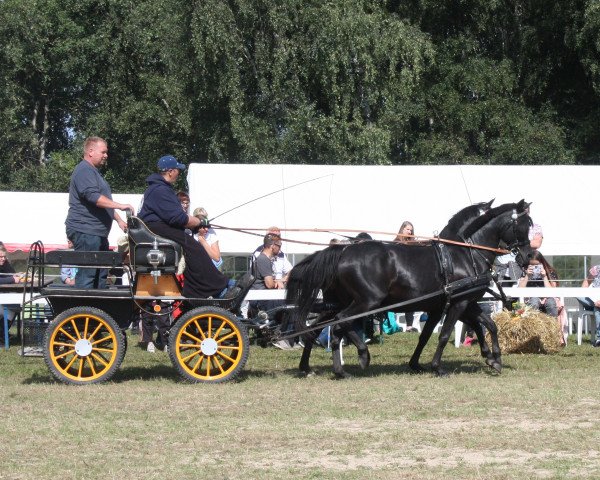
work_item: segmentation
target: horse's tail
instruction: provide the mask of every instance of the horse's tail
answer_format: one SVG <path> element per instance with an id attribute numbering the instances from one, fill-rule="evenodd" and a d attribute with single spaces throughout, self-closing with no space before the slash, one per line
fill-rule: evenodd
<path id="1" fill-rule="evenodd" d="M 286 303 L 296 305 L 293 316 L 296 324 L 306 319 L 311 311 L 311 308 L 315 303 L 320 290 L 325 290 L 332 285 L 337 276 L 337 268 L 345 245 L 334 245 L 322 250 L 314 253 L 304 259 L 293 267 L 288 278 L 287 285 Z"/>

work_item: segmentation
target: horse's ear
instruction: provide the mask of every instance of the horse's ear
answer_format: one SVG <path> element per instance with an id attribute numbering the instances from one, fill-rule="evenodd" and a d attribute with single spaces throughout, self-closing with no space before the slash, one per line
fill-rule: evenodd
<path id="1" fill-rule="evenodd" d="M 486 210 L 492 209 L 491 208 L 491 207 L 493 203 L 495 200 L 495 198 L 494 198 L 489 201 L 490 202 L 485 203 Z"/>
<path id="2" fill-rule="evenodd" d="M 520 211 L 524 211 L 527 207 L 526 203 L 524 199 L 521 199 L 517 204 L 517 210 Z"/>

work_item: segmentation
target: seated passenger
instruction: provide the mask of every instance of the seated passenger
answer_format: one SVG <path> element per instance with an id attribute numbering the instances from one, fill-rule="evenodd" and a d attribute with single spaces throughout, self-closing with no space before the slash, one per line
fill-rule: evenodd
<path id="1" fill-rule="evenodd" d="M 203 207 L 199 207 L 193 210 L 193 215 L 201 220 L 201 223 L 197 234 L 194 234 L 194 238 L 205 248 L 208 254 L 217 268 L 221 267 L 223 263 L 219 245 L 219 240 L 217 234 L 210 224 L 207 211 Z"/>
<path id="2" fill-rule="evenodd" d="M 186 265 L 184 276 L 183 296 L 191 298 L 197 298 L 220 297 L 225 291 L 229 281 L 214 265 L 205 249 L 191 236 L 185 233 L 186 227 L 196 231 L 200 225 L 200 219 L 187 214 L 183 209 L 173 187 L 181 171 L 185 169 L 185 165 L 179 163 L 176 158 L 169 154 L 160 158 L 158 162 L 159 173 L 154 173 L 147 178 L 148 187 L 143 196 L 139 217 L 153 233 L 176 242 L 182 247 Z"/>

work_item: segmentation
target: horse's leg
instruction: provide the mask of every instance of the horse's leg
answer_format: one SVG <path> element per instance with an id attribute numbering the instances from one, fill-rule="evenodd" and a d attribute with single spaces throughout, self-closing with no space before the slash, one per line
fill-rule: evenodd
<path id="1" fill-rule="evenodd" d="M 343 337 L 343 328 L 342 324 L 338 324 L 338 325 L 331 329 L 330 336 L 330 344 L 332 352 L 333 370 L 335 376 L 341 379 L 345 378 L 349 378 L 352 376 L 344 371 L 342 363 L 341 354 L 341 341 Z"/>
<path id="2" fill-rule="evenodd" d="M 341 337 L 340 332 L 344 331 L 349 332 L 353 324 L 345 322 L 342 322 L 332 329 L 332 335 L 333 369 L 335 375 L 340 378 L 346 378 L 350 376 L 344 371 L 341 360 L 340 350 L 340 343 Z M 351 302 L 349 306 L 344 309 L 337 314 L 334 320 L 338 320 L 366 312 L 380 305 L 384 297 L 371 295 L 370 300 L 366 301 L 362 300 L 360 303 L 355 300 Z M 355 338 L 359 340 L 358 349 L 363 361 L 369 357 L 368 349 L 365 344 L 362 354 L 360 351 L 364 343 L 357 334 Z M 368 362 L 364 364 L 368 365 Z"/>
<path id="3" fill-rule="evenodd" d="M 305 333 L 302 338 L 304 343 L 304 346 L 299 366 L 299 370 L 307 376 L 313 373 L 309 365 L 310 356 L 316 339 L 317 339 L 321 331 L 317 330 L 312 330 Z M 316 322 L 323 322 L 330 319 L 335 315 L 335 312 L 328 311 L 321 314 Z"/>
<path id="4" fill-rule="evenodd" d="M 471 302 L 467 307 L 461 319 L 467 326 L 473 329 L 478 339 L 479 344 L 482 357 L 485 357 L 487 366 L 493 366 L 495 359 L 487 344 L 482 326 L 482 318 L 483 312 L 480 306 L 475 302 Z"/>
<path id="5" fill-rule="evenodd" d="M 495 370 L 500 373 L 502 369 L 501 353 L 498 340 L 497 331 L 497 327 L 489 315 L 483 311 L 479 305 L 475 302 L 471 302 L 468 306 L 464 314 L 464 323 L 471 327 L 476 333 L 480 346 L 482 356 L 486 359 L 486 364 Z M 485 339 L 485 335 L 483 329 L 484 325 L 489 332 L 492 345 L 492 350 L 490 350 Z"/>
<path id="6" fill-rule="evenodd" d="M 492 345 L 491 361 L 486 360 L 487 364 L 499 373 L 501 373 L 502 367 L 501 350 L 499 344 L 497 327 L 495 323 L 491 318 L 490 315 L 482 311 L 478 317 L 478 324 L 480 328 L 483 326 L 489 331 Z M 482 330 L 481 332 L 482 337 L 484 336 Z"/>
<path id="7" fill-rule="evenodd" d="M 423 372 L 424 368 L 420 366 L 419 362 L 420 356 L 425 346 L 429 340 L 436 326 L 439 322 L 441 317 L 441 312 L 428 312 L 428 318 L 419 337 L 417 346 L 409 362 L 409 365 L 412 370 L 418 372 Z"/>
<path id="8" fill-rule="evenodd" d="M 358 354 L 359 359 L 359 363 L 362 369 L 366 369 L 370 363 L 370 354 L 368 348 L 363 339 L 361 335 L 358 334 L 355 329 L 351 326 L 346 330 L 346 334 L 351 342 L 356 346 Z"/>
<path id="9" fill-rule="evenodd" d="M 309 362 L 312 349 L 315 341 L 319 334 L 319 330 L 312 330 L 314 331 L 306 332 L 302 337 L 304 346 L 299 366 L 299 370 L 305 375 L 308 376 L 313 373 L 310 367 Z"/>
<path id="10" fill-rule="evenodd" d="M 441 367 L 441 358 L 444 349 L 448 342 L 457 320 L 463 314 L 468 302 L 466 301 L 461 301 L 451 305 L 444 320 L 439 337 L 438 345 L 434 354 L 432 362 L 432 368 L 435 373 L 440 376 L 444 376 L 448 374 Z"/>

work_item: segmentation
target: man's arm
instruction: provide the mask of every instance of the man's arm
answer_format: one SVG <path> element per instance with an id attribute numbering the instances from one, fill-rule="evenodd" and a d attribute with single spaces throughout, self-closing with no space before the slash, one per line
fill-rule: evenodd
<path id="1" fill-rule="evenodd" d="M 128 204 L 123 204 L 115 202 L 104 195 L 100 195 L 100 196 L 96 202 L 96 206 L 100 208 L 106 208 L 125 211 L 126 210 L 130 210 L 132 215 L 134 215 L 135 211 L 134 207 Z M 115 219 L 116 221 L 116 216 Z"/>
<path id="2" fill-rule="evenodd" d="M 122 204 L 114 201 L 103 195 L 101 195 L 96 202 L 96 206 L 100 208 L 105 208 L 114 210 L 113 218 L 117 223 L 119 227 L 123 232 L 127 232 L 127 224 L 121 217 L 116 210 L 121 210 L 123 211 L 128 210 L 131 212 L 131 216 L 135 214 L 135 210 L 132 205 L 126 204 Z"/>
<path id="3" fill-rule="evenodd" d="M 273 276 L 265 276 L 264 279 L 265 286 L 269 289 L 276 289 L 278 286 Z"/>
<path id="4" fill-rule="evenodd" d="M 187 228 L 194 229 L 200 226 L 200 219 L 197 217 L 190 215 L 188 215 L 188 221 L 185 226 Z"/>

